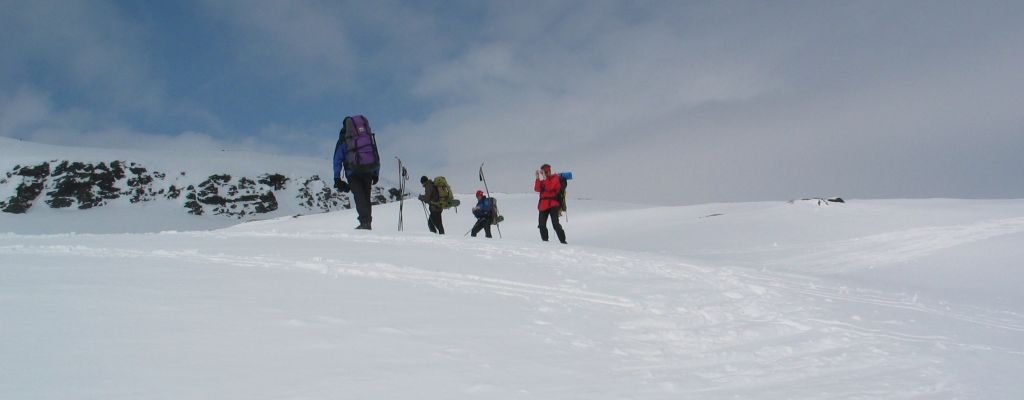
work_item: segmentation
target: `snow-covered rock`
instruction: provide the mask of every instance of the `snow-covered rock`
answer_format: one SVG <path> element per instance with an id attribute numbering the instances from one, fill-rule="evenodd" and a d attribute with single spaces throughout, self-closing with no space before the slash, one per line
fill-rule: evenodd
<path id="1" fill-rule="evenodd" d="M 263 218 L 288 213 L 325 212 L 350 208 L 352 204 L 349 194 L 336 191 L 330 182 L 323 181 L 313 168 L 303 174 L 283 174 L 277 171 L 260 172 L 256 169 L 242 173 L 228 173 L 217 170 L 217 161 L 196 167 L 191 159 L 182 159 L 174 169 L 156 169 L 146 162 L 127 159 L 111 159 L 96 161 L 94 155 L 85 155 L 80 151 L 55 146 L 29 145 L 5 138 L 0 139 L 6 148 L 29 147 L 36 151 L 35 162 L 23 162 L 33 156 L 22 153 L 17 156 L 23 160 L 11 166 L 0 165 L 10 169 L 0 173 L 0 211 L 16 214 L 30 213 L 34 208 L 47 207 L 55 209 L 70 208 L 84 210 L 116 204 L 127 205 L 151 202 L 170 202 L 180 207 L 182 214 L 223 216 L 239 219 Z M 398 199 L 397 190 L 377 184 L 372 190 L 371 202 L 381 204 Z M 217 152 L 212 154 L 222 159 L 249 156 Z M 135 151 L 136 157 L 153 158 L 155 153 Z M 52 158 L 67 153 L 76 158 Z M 287 212 L 276 213 L 281 208 Z M 11 162 L 6 156 L 2 161 Z"/>

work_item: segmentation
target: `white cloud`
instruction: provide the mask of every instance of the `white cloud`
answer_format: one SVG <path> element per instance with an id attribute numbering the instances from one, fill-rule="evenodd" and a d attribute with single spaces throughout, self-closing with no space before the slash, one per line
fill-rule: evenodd
<path id="1" fill-rule="evenodd" d="M 495 190 L 530 190 L 532 170 L 545 161 L 578 173 L 572 189 L 579 195 L 648 202 L 775 199 L 809 195 L 839 195 L 871 197 L 1016 193 L 999 187 L 1021 186 L 1023 105 L 1024 33 L 1017 22 L 1024 14 L 1019 5 L 876 3 L 773 5 L 722 3 L 579 1 L 465 3 L 218 1 L 201 1 L 206 27 L 219 26 L 216 49 L 227 51 L 226 59 L 202 65 L 214 71 L 229 71 L 232 79 L 218 89 L 245 82 L 295 110 L 312 102 L 337 106 L 339 113 L 370 112 L 384 154 L 396 154 L 430 174 L 445 173 L 461 188 L 474 184 L 476 166 L 486 160 Z M 147 32 L 108 2 L 14 3 L 0 17 L 0 33 L 13 38 L 0 61 L 0 134 L 58 142 L 121 146 L 196 146 L 327 155 L 333 145 L 339 116 L 319 117 L 320 109 L 287 118 L 241 100 L 223 116 L 198 106 L 204 100 L 167 98 L 147 59 Z M 205 125 L 152 133 L 126 122 L 148 112 Z M 242 135 L 227 130 L 254 124 L 237 120 L 257 114 L 266 124 Z M 27 78 L 39 73 L 48 84 Z"/>
<path id="2" fill-rule="evenodd" d="M 25 85 L 9 97 L 0 96 L 0 136 L 15 137 L 35 142 L 59 145 L 113 148 L 150 149 L 184 151 L 219 149 L 258 151 L 273 153 L 284 152 L 285 143 L 297 141 L 298 136 L 278 137 L 278 135 L 262 134 L 235 141 L 221 139 L 205 133 L 190 131 L 173 134 L 142 132 L 114 121 L 109 121 L 89 111 L 81 109 L 56 110 L 51 95 Z"/>
<path id="3" fill-rule="evenodd" d="M 599 16 L 591 40 L 569 45 L 556 34 L 539 43 L 497 39 L 470 47 L 458 58 L 429 67 L 415 89 L 419 96 L 439 98 L 444 106 L 425 120 L 392 126 L 389 130 L 433 132 L 438 136 L 429 151 L 454 162 L 464 157 L 476 159 L 512 152 L 527 152 L 538 148 L 561 152 L 629 135 L 644 136 L 665 134 L 654 129 L 653 123 L 709 103 L 744 101 L 771 90 L 775 83 L 763 70 L 763 65 L 714 57 L 698 57 L 697 49 L 683 41 L 668 21 L 653 20 L 641 25 L 602 24 L 598 22 L 615 19 L 616 13 Z M 422 141 L 413 141 L 402 149 L 408 151 L 423 147 Z M 571 43 L 581 34 L 577 31 L 565 31 Z M 445 150 L 462 148 L 474 147 L 472 152 Z"/>
<path id="4" fill-rule="evenodd" d="M 302 91 L 318 93 L 350 83 L 360 56 L 353 50 L 345 28 L 350 22 L 340 17 L 335 10 L 320 3 L 263 0 L 211 1 L 201 3 L 211 16 L 227 23 L 230 28 L 239 33 L 235 44 L 237 61 L 243 71 L 253 71 L 273 79 L 281 79 L 302 83 Z"/>
<path id="5" fill-rule="evenodd" d="M 151 74 L 149 61 L 146 57 L 145 31 L 121 13 L 117 7 L 106 1 L 53 1 L 41 0 L 28 2 L 6 2 L 0 15 L 0 33 L 4 38 L 3 56 L 0 60 L 0 70 L 7 72 L 0 80 L 0 86 L 15 87 L 37 74 L 45 74 L 44 81 L 83 98 L 114 105 L 120 108 L 153 112 L 162 105 L 163 95 L 162 82 Z"/>
<path id="6" fill-rule="evenodd" d="M 1024 148 L 1024 118 L 1019 111 L 1024 85 L 1017 76 L 1024 67 L 1024 32 L 1014 23 L 1013 12 L 951 6 L 919 11 L 915 6 L 823 6 L 753 9 L 662 4 L 640 13 L 625 12 L 613 3 L 575 4 L 568 12 L 561 2 L 543 10 L 498 6 L 483 25 L 490 27 L 455 58 L 429 67 L 414 89 L 417 95 L 438 101 L 438 109 L 422 120 L 404 121 L 386 127 L 388 131 L 405 133 L 395 152 L 414 155 L 426 166 L 453 175 L 455 184 L 472 186 L 477 164 L 487 161 L 496 190 L 527 191 L 532 171 L 545 161 L 577 172 L 576 194 L 643 202 L 685 202 L 727 200 L 786 199 L 801 196 L 841 195 L 859 197 L 1005 195 L 1020 192 L 1024 162 L 1005 148 Z"/>
<path id="7" fill-rule="evenodd" d="M 50 112 L 50 105 L 46 96 L 28 87 L 21 87 L 10 97 L 4 97 L 0 93 L 0 136 L 16 136 L 20 130 L 28 128 L 42 121 Z"/>

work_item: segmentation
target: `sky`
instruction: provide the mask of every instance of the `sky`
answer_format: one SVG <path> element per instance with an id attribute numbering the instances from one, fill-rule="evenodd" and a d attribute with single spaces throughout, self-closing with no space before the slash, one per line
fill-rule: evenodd
<path id="1" fill-rule="evenodd" d="M 854 198 L 1024 198 L 1024 29 L 1024 3 L 1011 1 L 713 2 L 649 1 L 206 1 L 149 2 L 0 0 L 0 136 L 75 146 L 176 149 L 215 148 L 318 157 L 324 160 L 323 176 L 331 173 L 329 158 L 345 115 L 364 114 L 378 135 L 386 176 L 398 174 L 392 157 L 401 156 L 413 176 L 445 174 L 458 192 L 477 190 L 477 167 L 484 162 L 491 191 L 531 192 L 534 172 L 543 162 L 574 173 L 570 196 L 656 204 L 773 200 L 827 196 Z"/>

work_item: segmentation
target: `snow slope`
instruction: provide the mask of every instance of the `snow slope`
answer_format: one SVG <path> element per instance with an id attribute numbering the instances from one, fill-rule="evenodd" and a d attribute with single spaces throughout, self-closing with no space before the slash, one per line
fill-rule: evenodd
<path id="1" fill-rule="evenodd" d="M 0 398 L 64 399 L 68 398 L 423 399 L 477 398 L 500 399 L 881 399 L 936 398 L 1016 399 L 1024 395 L 1024 311 L 1019 270 L 1024 236 L 1024 200 L 908 200 L 860 201 L 824 206 L 800 202 L 718 204 L 662 208 L 575 199 L 566 224 L 569 246 L 538 241 L 534 195 L 500 195 L 503 239 L 463 238 L 472 221 L 467 208 L 445 213 L 446 237 L 429 235 L 419 204 L 406 203 L 404 232 L 396 232 L 398 203 L 374 207 L 374 232 L 354 231 L 354 211 L 250 222 L 220 230 L 126 234 L 0 234 L 0 393 Z"/>

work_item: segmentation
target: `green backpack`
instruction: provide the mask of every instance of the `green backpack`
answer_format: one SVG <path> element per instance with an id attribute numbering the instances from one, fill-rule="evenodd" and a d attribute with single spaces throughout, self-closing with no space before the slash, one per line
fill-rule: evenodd
<path id="1" fill-rule="evenodd" d="M 438 200 L 434 204 L 443 209 L 447 209 L 453 207 L 457 207 L 460 203 L 460 201 L 454 198 L 452 190 L 445 177 L 439 176 L 433 179 L 433 182 L 438 195 Z"/>

